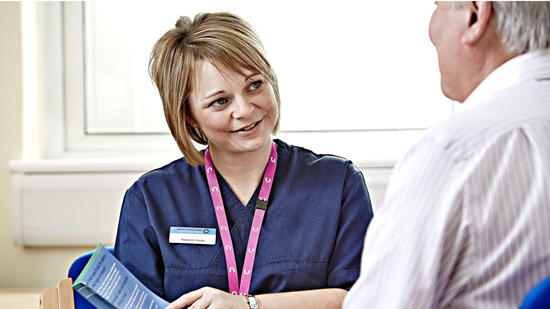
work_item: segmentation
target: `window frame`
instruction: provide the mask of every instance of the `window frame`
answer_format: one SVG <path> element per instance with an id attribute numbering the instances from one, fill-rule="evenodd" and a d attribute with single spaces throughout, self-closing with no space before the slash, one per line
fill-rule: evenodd
<path id="1" fill-rule="evenodd" d="M 21 2 L 22 25 L 23 97 L 23 155 L 21 160 L 10 161 L 13 193 L 13 236 L 15 242 L 24 246 L 71 246 L 94 245 L 102 236 L 101 242 L 111 242 L 117 225 L 103 218 L 116 218 L 124 190 L 140 175 L 181 156 L 170 134 L 85 134 L 84 79 L 83 2 Z M 350 159 L 363 171 L 375 209 L 382 204 L 390 174 L 396 160 L 423 134 L 425 130 L 348 130 L 320 131 L 283 131 L 275 136 L 293 144 L 308 148 L 318 153 L 331 153 Z M 86 217 L 79 227 L 84 233 L 74 233 L 76 218 Z"/>
<path id="2" fill-rule="evenodd" d="M 60 23 L 49 27 L 36 27 L 36 36 L 38 43 L 43 38 L 49 38 L 37 52 L 38 64 L 49 68 L 37 76 L 38 88 L 47 93 L 48 103 L 39 114 L 48 136 L 41 136 L 42 152 L 44 158 L 59 157 L 63 158 L 80 157 L 152 157 L 180 157 L 181 155 L 171 135 L 167 133 L 98 133 L 90 134 L 86 133 L 85 81 L 84 6 L 83 2 L 44 3 L 26 3 L 27 7 L 34 6 L 37 10 L 37 22 L 41 16 L 44 21 L 60 20 Z M 283 139 L 287 142 L 309 148 L 316 152 L 337 154 L 350 159 L 362 167 L 392 167 L 411 145 L 423 135 L 425 129 L 387 129 L 369 130 L 317 130 L 281 131 L 274 137 Z"/>

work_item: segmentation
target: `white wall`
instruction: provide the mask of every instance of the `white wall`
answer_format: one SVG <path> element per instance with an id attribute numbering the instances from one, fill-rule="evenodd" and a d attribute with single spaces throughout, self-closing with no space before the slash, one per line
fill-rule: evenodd
<path id="1" fill-rule="evenodd" d="M 21 158 L 22 150 L 22 84 L 20 2 L 0 2 L 0 75 L 0 233 L 0 287 L 41 287 L 54 286 L 58 280 L 64 278 L 69 265 L 74 258 L 92 248 L 24 248 L 14 245 L 12 238 L 12 208 L 11 177 L 8 167 L 9 160 Z"/>

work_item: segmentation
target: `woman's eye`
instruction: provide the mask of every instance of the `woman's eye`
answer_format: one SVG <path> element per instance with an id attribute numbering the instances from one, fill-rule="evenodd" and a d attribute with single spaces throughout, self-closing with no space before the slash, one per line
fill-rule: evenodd
<path id="1" fill-rule="evenodd" d="M 225 98 L 220 98 L 214 101 L 209 105 L 212 107 L 219 107 L 227 103 L 229 101 Z"/>
<path id="2" fill-rule="evenodd" d="M 258 89 L 262 84 L 263 82 L 261 80 L 257 80 L 257 81 L 252 82 L 250 85 L 248 90 L 251 91 Z"/>

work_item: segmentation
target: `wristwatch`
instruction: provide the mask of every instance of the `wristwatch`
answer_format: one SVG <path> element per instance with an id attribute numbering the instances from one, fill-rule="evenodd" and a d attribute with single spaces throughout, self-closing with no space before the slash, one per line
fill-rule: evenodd
<path id="1" fill-rule="evenodd" d="M 247 302 L 249 306 L 250 309 L 257 309 L 259 308 L 257 298 L 253 295 L 249 295 L 251 294 L 247 295 Z"/>

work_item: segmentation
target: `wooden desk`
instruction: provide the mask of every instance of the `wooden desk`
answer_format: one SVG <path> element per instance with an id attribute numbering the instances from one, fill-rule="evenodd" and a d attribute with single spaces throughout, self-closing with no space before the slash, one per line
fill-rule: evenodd
<path id="1" fill-rule="evenodd" d="M 0 309 L 10 309 L 14 308 L 29 309 L 35 309 L 39 308 L 40 293 L 45 289 L 41 288 L 0 288 Z"/>

